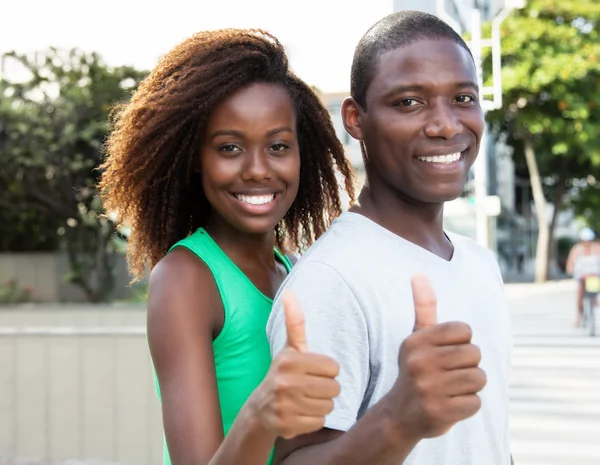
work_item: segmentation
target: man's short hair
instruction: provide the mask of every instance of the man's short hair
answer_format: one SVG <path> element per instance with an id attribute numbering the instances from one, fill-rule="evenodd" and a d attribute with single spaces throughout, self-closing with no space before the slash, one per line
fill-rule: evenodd
<path id="1" fill-rule="evenodd" d="M 407 10 L 394 13 L 383 18 L 370 28 L 360 40 L 355 50 L 351 71 L 351 94 L 355 101 L 366 111 L 366 96 L 368 88 L 376 72 L 379 57 L 385 53 L 421 40 L 449 39 L 455 42 L 465 49 L 472 56 L 471 52 L 465 42 L 458 33 L 443 21 L 433 15 L 418 11 Z"/>

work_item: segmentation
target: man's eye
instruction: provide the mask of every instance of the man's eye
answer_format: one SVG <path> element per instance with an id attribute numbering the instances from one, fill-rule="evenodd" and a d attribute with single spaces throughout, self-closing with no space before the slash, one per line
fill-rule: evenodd
<path id="1" fill-rule="evenodd" d="M 474 103 L 476 100 L 474 96 L 470 95 L 461 95 L 456 98 L 456 100 L 460 103 Z"/>
<path id="2" fill-rule="evenodd" d="M 415 99 L 403 99 L 398 102 L 397 106 L 409 107 L 418 105 L 418 101 Z"/>

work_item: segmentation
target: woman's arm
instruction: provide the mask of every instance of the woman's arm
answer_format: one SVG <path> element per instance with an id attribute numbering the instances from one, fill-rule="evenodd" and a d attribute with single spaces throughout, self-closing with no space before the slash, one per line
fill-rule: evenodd
<path id="1" fill-rule="evenodd" d="M 290 438 L 322 429 L 326 415 L 333 409 L 333 398 L 339 394 L 339 385 L 334 379 L 338 372 L 337 363 L 328 357 L 307 352 L 305 345 L 304 322 L 301 310 L 294 302 L 286 306 L 288 345 L 274 360 L 265 380 L 260 384 L 242 408 L 228 434 L 224 439 L 216 379 L 212 341 L 223 324 L 223 306 L 213 277 L 207 266 L 185 249 L 176 249 L 161 261 L 152 272 L 149 285 L 147 330 L 150 349 L 161 392 L 164 429 L 172 465 L 263 465 L 267 462 L 276 437 Z"/>
<path id="2" fill-rule="evenodd" d="M 213 276 L 206 265 L 186 250 L 177 249 L 162 260 L 153 270 L 149 284 L 147 329 L 149 345 L 161 392 L 164 429 L 172 465 L 233 464 L 264 465 L 268 459 L 275 437 L 262 428 L 252 411 L 251 406 L 246 405 L 238 417 L 228 436 L 228 446 L 220 447 L 223 442 L 223 430 L 215 372 L 212 342 L 216 332 L 223 324 L 223 308 Z"/>

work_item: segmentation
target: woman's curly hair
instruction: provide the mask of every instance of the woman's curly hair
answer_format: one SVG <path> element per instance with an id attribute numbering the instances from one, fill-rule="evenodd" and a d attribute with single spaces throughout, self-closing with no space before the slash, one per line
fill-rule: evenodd
<path id="1" fill-rule="evenodd" d="M 200 178 L 195 172 L 203 134 L 211 113 L 219 103 L 239 89 L 256 82 L 275 83 L 286 89 L 295 107 L 301 164 L 299 192 L 291 207 L 276 229 L 277 244 L 282 250 L 293 251 L 309 245 L 327 229 L 331 222 L 342 210 L 335 167 L 341 174 L 351 202 L 355 199 L 353 170 L 336 135 L 329 114 L 311 88 L 290 71 L 284 48 L 275 37 L 261 30 L 224 29 L 215 31 L 197 33 L 166 54 L 147 78 L 143 80 L 129 102 L 116 107 L 112 115 L 113 129 L 105 144 L 106 158 L 101 168 L 103 172 L 99 186 L 106 210 L 117 214 L 119 221 L 131 227 L 128 248 L 128 261 L 135 280 L 142 277 L 148 264 L 152 267 L 167 253 L 170 247 L 205 224 L 210 214 L 210 206 L 204 194 Z"/>

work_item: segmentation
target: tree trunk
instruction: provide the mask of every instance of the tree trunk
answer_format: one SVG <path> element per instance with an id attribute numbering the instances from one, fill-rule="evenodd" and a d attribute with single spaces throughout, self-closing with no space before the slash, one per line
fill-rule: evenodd
<path id="1" fill-rule="evenodd" d="M 99 221 L 97 228 L 97 235 L 98 247 L 96 259 L 96 271 L 98 278 L 98 292 L 101 301 L 106 302 L 112 299 L 116 284 L 114 271 L 115 267 L 115 254 L 114 247 L 111 243 L 113 236 L 112 232 L 114 228 L 112 223 Z"/>
<path id="2" fill-rule="evenodd" d="M 554 209 L 550 223 L 549 230 L 548 253 L 549 260 L 553 260 L 555 249 L 553 246 L 554 242 L 554 235 L 558 216 L 562 208 L 564 196 L 566 189 L 565 181 L 566 183 L 566 168 L 569 160 L 567 156 L 563 156 L 559 165 L 558 178 L 553 195 L 553 199 Z"/>
<path id="3" fill-rule="evenodd" d="M 535 273 L 534 278 L 536 283 L 544 282 L 548 280 L 549 249 L 550 231 L 547 212 L 547 203 L 543 191 L 542 182 L 539 173 L 537 162 L 533 145 L 533 137 L 528 133 L 524 138 L 524 148 L 526 161 L 529 173 L 532 192 L 536 213 L 538 225 L 538 235 L 535 265 Z"/>

